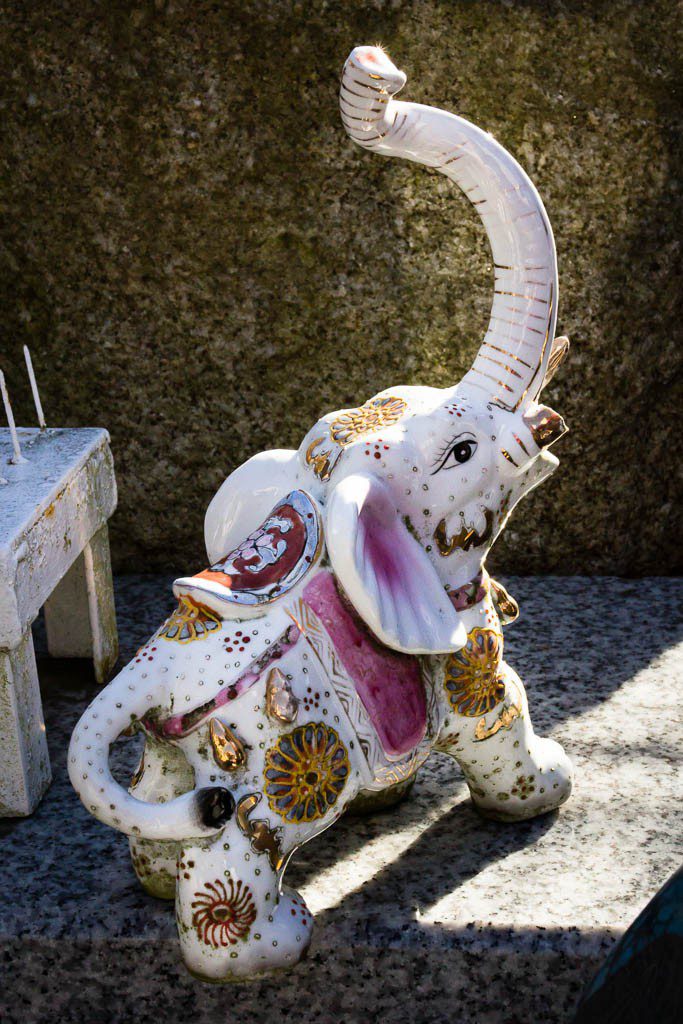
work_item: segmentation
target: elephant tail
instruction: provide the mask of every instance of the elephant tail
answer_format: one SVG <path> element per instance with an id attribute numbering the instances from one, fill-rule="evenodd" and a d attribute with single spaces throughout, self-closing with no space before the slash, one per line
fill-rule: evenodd
<path id="1" fill-rule="evenodd" d="M 71 782 L 86 808 L 102 822 L 128 835 L 152 840 L 175 840 L 210 837 L 220 830 L 234 814 L 235 802 L 230 791 L 222 787 L 212 787 L 191 791 L 163 804 L 147 803 L 132 796 L 113 778 L 109 766 L 110 747 L 123 732 L 152 709 L 155 702 L 155 690 L 136 675 L 133 662 L 117 676 L 95 699 L 84 712 L 73 733 L 68 751 L 68 769 Z"/>

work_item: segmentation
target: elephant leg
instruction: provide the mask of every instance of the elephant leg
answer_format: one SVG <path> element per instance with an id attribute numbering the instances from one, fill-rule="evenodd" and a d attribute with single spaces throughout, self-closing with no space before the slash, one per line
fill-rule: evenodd
<path id="1" fill-rule="evenodd" d="M 130 793 L 147 802 L 160 803 L 165 802 L 194 788 L 194 774 L 183 753 L 178 748 L 147 738 L 144 750 L 129 789 Z M 174 899 L 176 890 L 176 869 L 180 845 L 176 842 L 148 840 L 131 837 L 129 841 L 132 862 L 137 877 L 148 894 L 157 898 Z"/>
<path id="2" fill-rule="evenodd" d="M 483 816 L 502 821 L 527 819 L 554 810 L 567 800 L 571 791 L 573 779 L 572 764 L 561 746 L 553 740 L 536 736 L 530 718 L 525 690 L 517 674 L 503 662 L 502 679 L 505 685 L 504 694 L 487 713 L 474 716 L 459 713 L 457 708 L 450 708 L 436 748 L 453 756 L 459 764 L 467 782 L 474 805 Z"/>
<path id="3" fill-rule="evenodd" d="M 313 919 L 301 896 L 289 888 L 281 888 L 281 877 L 266 853 L 255 852 L 236 822 L 232 821 L 210 844 L 184 844 L 179 857 L 176 897 L 176 916 L 183 959 L 190 972 L 200 979 L 219 983 L 239 981 L 292 967 L 305 955 L 311 940 Z"/>
<path id="4" fill-rule="evenodd" d="M 350 816 L 366 816 L 390 810 L 399 805 L 409 797 L 416 780 L 416 774 L 409 778 L 379 791 L 361 790 L 348 804 L 345 813 Z"/>

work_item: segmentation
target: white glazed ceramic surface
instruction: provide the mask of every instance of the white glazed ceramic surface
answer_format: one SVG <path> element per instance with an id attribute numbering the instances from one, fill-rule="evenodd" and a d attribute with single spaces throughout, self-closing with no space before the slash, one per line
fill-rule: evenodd
<path id="1" fill-rule="evenodd" d="M 341 89 L 342 117 L 348 134 L 364 147 L 437 167 L 465 191 L 485 221 L 497 267 L 491 322 L 472 369 L 459 384 L 444 389 L 396 386 L 355 407 L 326 415 L 307 434 L 298 450 L 257 454 L 225 480 L 206 513 L 209 570 L 175 581 L 178 609 L 129 665 L 86 710 L 74 733 L 69 754 L 70 777 L 85 804 L 99 819 L 130 836 L 135 870 L 150 893 L 174 898 L 183 957 L 191 972 L 214 981 L 234 981 L 292 966 L 311 941 L 312 919 L 300 896 L 282 886 L 286 863 L 296 848 L 333 823 L 359 794 L 374 800 L 410 780 L 433 748 L 452 754 L 462 767 L 478 810 L 501 821 L 527 818 L 556 808 L 570 796 L 572 766 L 557 743 L 534 736 L 522 681 L 503 659 L 502 625 L 516 616 L 514 602 L 483 568 L 486 556 L 518 500 L 550 475 L 559 463 L 547 448 L 566 430 L 560 416 L 538 403 L 539 393 L 567 351 L 566 339 L 554 339 L 558 275 L 552 233 L 540 197 L 518 163 L 490 136 L 453 114 L 392 99 L 406 78 L 378 48 L 359 47 L 346 60 Z M 116 784 L 108 769 L 109 744 L 131 727 L 148 735 L 144 757 L 128 793 Z"/>

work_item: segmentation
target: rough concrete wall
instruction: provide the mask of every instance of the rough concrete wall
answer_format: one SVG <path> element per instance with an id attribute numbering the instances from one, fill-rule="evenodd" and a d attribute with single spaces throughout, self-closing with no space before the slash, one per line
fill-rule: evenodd
<path id="1" fill-rule="evenodd" d="M 560 471 L 516 513 L 494 556 L 494 566 L 513 572 L 669 573 L 680 567 L 676 368 L 679 191 L 675 179 L 677 23 L 671 0 L 640 2 L 283 2 L 61 3 L 5 4 L 2 305 L 2 356 L 21 422 L 33 422 L 29 393 L 18 365 L 22 341 L 31 345 L 49 421 L 61 425 L 101 424 L 111 431 L 121 493 L 111 535 L 117 569 L 191 569 L 203 563 L 202 518 L 208 500 L 227 472 L 260 448 L 295 446 L 322 411 L 355 404 L 395 381 L 444 385 L 469 367 L 487 320 L 493 272 L 483 229 L 466 200 L 425 169 L 363 154 L 345 138 L 337 112 L 338 76 L 351 46 L 381 40 L 410 78 L 405 98 L 448 106 L 491 131 L 518 157 L 539 187 L 555 229 L 560 263 L 561 298 L 558 331 L 572 337 L 573 355 L 547 392 L 547 401 L 565 416 L 573 432 L 559 444 Z"/>

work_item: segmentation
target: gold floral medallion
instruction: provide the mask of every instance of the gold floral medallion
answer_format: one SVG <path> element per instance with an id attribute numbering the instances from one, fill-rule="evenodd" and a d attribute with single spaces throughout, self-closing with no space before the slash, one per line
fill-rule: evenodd
<path id="1" fill-rule="evenodd" d="M 367 434 L 394 424 L 399 420 L 405 411 L 407 404 L 404 400 L 396 397 L 388 396 L 370 399 L 361 407 L 344 413 L 332 422 L 330 428 L 330 433 L 333 440 L 343 448 Z"/>
<path id="2" fill-rule="evenodd" d="M 268 750 L 265 761 L 265 791 L 271 809 L 286 821 L 294 823 L 313 821 L 323 817 L 336 803 L 348 779 L 350 768 L 346 749 L 335 730 L 321 723 L 310 723 L 299 727 L 281 737 L 275 746 Z"/>
<path id="3" fill-rule="evenodd" d="M 502 636 L 493 629 L 475 628 L 469 633 L 465 647 L 447 658 L 444 682 L 451 706 L 460 714 L 469 717 L 477 717 L 485 714 L 503 699 L 505 692 L 505 684 L 499 673 L 502 659 Z"/>

